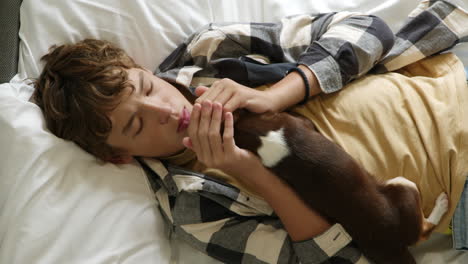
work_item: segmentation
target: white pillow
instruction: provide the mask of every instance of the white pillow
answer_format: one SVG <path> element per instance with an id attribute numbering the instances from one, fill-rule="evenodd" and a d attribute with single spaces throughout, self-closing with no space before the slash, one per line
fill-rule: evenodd
<path id="1" fill-rule="evenodd" d="M 39 63 L 40 57 L 45 54 L 50 46 L 54 44 L 72 43 L 87 38 L 105 39 L 113 42 L 122 48 L 140 64 L 152 71 L 189 35 L 201 27 L 213 21 L 261 21 L 261 1 L 244 0 L 240 1 L 212 1 L 208 0 L 160 1 L 142 0 L 138 1 L 92 0 L 68 1 L 24 0 L 21 9 L 20 47 L 19 70 L 23 77 L 37 77 L 40 73 L 42 67 Z"/>
<path id="2" fill-rule="evenodd" d="M 171 252 L 162 216 L 157 210 L 157 205 L 152 192 L 149 188 L 142 170 L 136 163 L 120 167 L 110 164 L 103 165 L 72 143 L 55 137 L 45 129 L 45 122 L 38 106 L 18 98 L 18 90 L 29 89 L 22 84 L 2 84 L 0 88 L 0 144 L 1 148 L 0 171 L 0 263 L 169 263 Z"/>

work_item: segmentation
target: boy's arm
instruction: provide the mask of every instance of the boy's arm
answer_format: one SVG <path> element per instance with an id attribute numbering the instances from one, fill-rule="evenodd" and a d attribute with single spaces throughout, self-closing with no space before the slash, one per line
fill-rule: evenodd
<path id="1" fill-rule="evenodd" d="M 293 241 L 302 241 L 313 238 L 326 231 L 331 226 L 324 217 L 304 203 L 304 202 L 287 184 L 265 167 L 261 166 L 257 166 L 248 174 L 256 177 L 242 177 L 240 180 L 244 182 L 261 195 L 273 209 L 282 222 L 289 235 Z"/>
<path id="2" fill-rule="evenodd" d="M 262 56 L 273 68 L 280 63 L 296 63 L 307 74 L 311 89 L 310 96 L 322 92 L 331 93 L 339 90 L 350 81 L 368 72 L 393 46 L 394 36 L 390 28 L 378 17 L 345 12 L 314 15 L 298 15 L 286 18 L 276 23 L 213 23 L 194 34 L 165 60 L 156 71 L 160 77 L 186 86 L 210 85 L 202 80 L 229 78 L 246 86 L 253 87 L 255 83 L 276 83 L 271 89 L 271 98 L 279 103 L 278 109 L 284 109 L 301 101 L 304 97 L 304 83 L 297 72 L 291 72 L 283 82 L 277 82 L 284 78 L 284 64 L 275 70 L 270 67 L 264 68 L 258 64 L 239 59 L 249 55 Z M 199 77 L 197 83 L 191 83 L 194 76 Z M 249 70 L 248 65 L 256 65 Z"/>
<path id="3" fill-rule="evenodd" d="M 376 16 L 368 15 L 353 14 L 348 12 L 341 12 L 337 13 L 325 14 L 315 19 L 312 23 L 312 32 L 317 32 L 305 52 L 301 53 L 297 61 L 299 65 L 304 65 L 315 74 L 321 89 L 324 93 L 329 93 L 337 91 L 352 80 L 365 74 L 390 51 L 394 43 L 394 34 L 385 22 Z"/>
<path id="4" fill-rule="evenodd" d="M 272 112 L 281 112 L 290 107 L 296 105 L 304 99 L 305 95 L 305 91 L 306 87 L 304 81 L 298 72 L 292 72 L 281 80 L 273 85 L 270 89 L 266 91 L 268 97 L 273 106 Z M 314 96 L 322 92 L 320 85 L 316 76 L 308 67 L 303 65 L 297 66 L 303 71 L 307 78 L 309 82 L 309 98 Z"/>
<path id="5" fill-rule="evenodd" d="M 306 75 L 309 81 L 310 97 L 322 92 L 329 93 L 341 90 L 344 85 L 366 73 L 389 52 L 394 43 L 394 36 L 390 28 L 379 17 L 363 15 L 353 15 L 343 12 L 326 14 L 318 18 L 311 24 L 312 32 L 318 32 L 307 49 L 299 57 L 298 66 Z M 281 111 L 300 102 L 305 97 L 305 85 L 300 75 L 296 72 L 292 72 L 272 86 L 269 90 L 271 100 L 275 103 L 277 110 Z"/>

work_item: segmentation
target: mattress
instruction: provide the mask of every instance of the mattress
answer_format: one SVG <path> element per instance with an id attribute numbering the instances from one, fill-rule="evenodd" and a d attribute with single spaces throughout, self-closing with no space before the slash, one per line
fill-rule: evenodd
<path id="1" fill-rule="evenodd" d="M 9 1 L 4 1 L 0 2 L 0 25 L 2 25 L 0 28 L 0 47 L 0 83 L 8 82 L 17 72 L 18 52 L 19 41 L 18 32 L 20 23 L 19 22 L 19 13 L 21 0 L 11 0 Z"/>

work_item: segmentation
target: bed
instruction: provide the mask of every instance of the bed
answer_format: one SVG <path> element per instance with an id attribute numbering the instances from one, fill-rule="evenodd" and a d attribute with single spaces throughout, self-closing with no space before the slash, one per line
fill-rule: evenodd
<path id="1" fill-rule="evenodd" d="M 0 19 L 2 38 L 0 42 L 0 151 L 0 263 L 220 263 L 197 251 L 184 242 L 170 237 L 144 172 L 136 162 L 128 165 L 103 164 L 73 144 L 55 137 L 46 129 L 43 117 L 38 107 L 28 101 L 33 91 L 28 78 L 36 78 L 41 70 L 40 58 L 51 45 L 77 41 L 86 38 L 100 38 L 112 41 L 122 47 L 142 66 L 153 70 L 186 37 L 198 28 L 210 22 L 237 21 L 276 21 L 286 15 L 346 10 L 370 13 L 382 17 L 395 32 L 406 17 L 418 4 L 418 0 L 335 0 L 313 1 L 249 0 L 227 1 L 206 0 L 160 1 L 141 0 L 137 1 L 89 0 L 18 0 L 0 2 Z M 411 249 L 419 263 L 468 263 L 468 254 L 451 249 L 452 242 L 450 235 L 434 234 L 430 240 Z M 454 47 L 454 51 L 468 66 L 468 45 Z M 456 2 L 468 10 L 468 2 L 461 0 Z"/>

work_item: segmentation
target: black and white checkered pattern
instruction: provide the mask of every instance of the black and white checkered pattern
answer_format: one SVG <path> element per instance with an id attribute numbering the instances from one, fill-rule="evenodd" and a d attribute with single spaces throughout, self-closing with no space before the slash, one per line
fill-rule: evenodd
<path id="1" fill-rule="evenodd" d="M 448 49 L 459 42 L 468 40 L 468 14 L 446 1 L 423 1 L 410 16 L 407 22 L 395 37 L 381 20 L 375 17 L 344 12 L 315 15 L 300 15 L 286 18 L 278 23 L 250 23 L 212 24 L 193 35 L 168 57 L 156 72 L 161 77 L 192 89 L 200 84 L 207 85 L 220 78 L 229 77 L 245 84 L 258 84 L 271 82 L 284 78 L 284 70 L 299 63 L 306 65 L 315 73 L 325 93 L 337 91 L 350 81 L 372 70 L 377 73 L 395 70 L 428 56 Z M 160 204 L 161 211 L 169 224 L 172 234 L 186 241 L 194 247 L 223 262 L 232 263 L 369 263 L 340 224 L 336 224 L 323 234 L 304 242 L 292 242 L 270 206 L 260 198 L 252 197 L 232 186 L 209 177 L 151 159 L 141 159 L 140 163 L 144 167 L 151 185 Z"/>
<path id="2" fill-rule="evenodd" d="M 204 175 L 196 173 L 152 159 L 139 159 L 146 172 L 150 183 L 160 204 L 161 212 L 169 224 L 172 234 L 185 241 L 197 249 L 225 263 L 336 263 L 330 261 L 334 260 L 338 263 L 368 263 L 366 259 L 354 245 L 351 238 L 339 223 L 335 225 L 322 235 L 310 240 L 293 243 L 287 235 L 280 221 L 271 208 L 264 200 L 246 194 L 234 187 Z"/>
<path id="3" fill-rule="evenodd" d="M 433 1 L 425 0 L 410 14 L 408 20 L 395 36 L 395 44 L 389 53 L 379 64 L 373 71 L 378 73 L 396 70 L 418 60 L 447 50 L 459 43 L 468 41 L 468 28 L 467 26 L 468 20 L 466 12 L 459 8 L 449 2 L 443 1 Z"/>
<path id="4" fill-rule="evenodd" d="M 285 18 L 277 23 L 251 23 L 225 24 L 213 23 L 191 36 L 182 44 L 161 64 L 156 73 L 160 77 L 193 89 L 197 85 L 209 85 L 215 80 L 227 77 L 249 86 L 258 85 L 268 82 L 277 81 L 284 77 L 285 71 L 298 63 L 308 66 L 316 75 L 324 93 L 330 93 L 341 89 L 345 84 L 369 71 L 371 67 L 389 51 L 393 44 L 394 36 L 390 29 L 380 18 L 347 12 L 312 15 L 298 15 Z M 273 76 L 264 76 L 258 73 L 266 64 L 287 66 Z M 340 74 L 329 74 L 335 72 Z"/>

